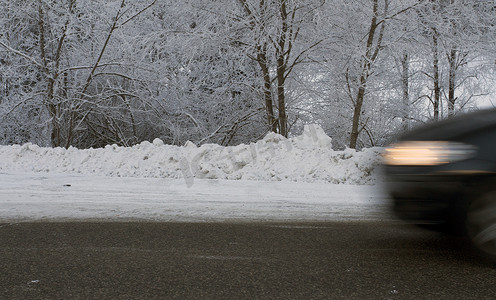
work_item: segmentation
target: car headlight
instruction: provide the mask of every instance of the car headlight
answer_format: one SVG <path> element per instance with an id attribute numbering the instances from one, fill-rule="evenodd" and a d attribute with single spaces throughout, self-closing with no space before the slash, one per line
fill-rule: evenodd
<path id="1" fill-rule="evenodd" d="M 445 141 L 403 141 L 405 142 L 396 143 L 385 149 L 383 156 L 385 164 L 390 165 L 419 166 L 431 166 L 444 164 L 462 160 L 475 155 L 476 151 L 476 147 L 462 143 Z"/>

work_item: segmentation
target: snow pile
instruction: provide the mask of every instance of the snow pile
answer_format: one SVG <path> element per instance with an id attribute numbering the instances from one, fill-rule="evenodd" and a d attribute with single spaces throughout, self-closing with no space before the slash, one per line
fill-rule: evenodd
<path id="1" fill-rule="evenodd" d="M 29 143 L 24 145 L 0 146 L 0 172 L 43 172 L 126 177 L 185 178 L 189 186 L 195 178 L 241 180 L 286 181 L 344 183 L 351 184 L 374 184 L 379 173 L 376 167 L 379 163 L 381 148 L 370 148 L 360 152 L 350 149 L 335 152 L 331 147 L 331 140 L 318 125 L 307 125 L 302 135 L 288 139 L 271 132 L 263 139 L 253 144 L 225 147 L 214 144 L 206 144 L 199 147 L 190 142 L 181 147 L 164 144 L 161 140 L 155 139 L 152 143 L 146 142 L 130 147 L 122 147 L 111 145 L 99 149 L 53 148 L 43 148 Z"/>

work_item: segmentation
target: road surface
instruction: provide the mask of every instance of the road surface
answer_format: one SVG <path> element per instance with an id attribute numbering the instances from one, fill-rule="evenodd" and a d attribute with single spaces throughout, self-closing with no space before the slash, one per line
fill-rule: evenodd
<path id="1" fill-rule="evenodd" d="M 70 222 L 6 223 L 0 224 L 0 299 L 421 299 L 491 299 L 496 297 L 496 268 L 478 260 L 468 249 L 467 243 L 462 238 L 449 238 L 435 233 L 419 231 L 412 227 L 388 221 L 378 222 L 265 223 L 261 222 L 223 223 Z"/>

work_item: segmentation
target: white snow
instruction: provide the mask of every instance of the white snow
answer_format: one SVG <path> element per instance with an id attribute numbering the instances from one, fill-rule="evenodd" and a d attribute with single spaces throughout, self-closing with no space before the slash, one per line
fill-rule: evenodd
<path id="1" fill-rule="evenodd" d="M 380 148 L 366 149 L 358 152 L 354 150 L 335 151 L 331 149 L 331 140 L 318 125 L 308 125 L 301 136 L 287 139 L 272 132 L 256 143 L 231 147 L 208 144 L 198 147 L 190 142 L 182 147 L 167 145 L 158 139 L 131 147 L 120 147 L 112 145 L 100 149 L 44 148 L 32 144 L 5 146 L 0 146 L 0 221 L 7 222 L 29 220 L 93 220 L 97 219 L 114 220 L 191 221 L 248 221 L 252 220 L 271 221 L 291 220 L 295 221 L 359 219 L 388 219 L 387 201 L 382 193 L 378 168 Z"/>

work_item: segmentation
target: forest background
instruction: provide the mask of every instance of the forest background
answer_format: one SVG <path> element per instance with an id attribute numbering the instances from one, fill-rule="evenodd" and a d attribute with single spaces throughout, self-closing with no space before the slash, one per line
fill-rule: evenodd
<path id="1" fill-rule="evenodd" d="M 134 1 L 118 0 L 0 0 L 0 144 L 21 144 L 29 142 L 42 146 L 59 147 L 96 148 L 111 144 L 129 146 L 159 138 L 168 144 L 181 145 L 189 140 L 196 144 L 211 143 L 234 145 L 256 141 L 272 130 L 286 137 L 301 133 L 304 124 L 319 124 L 332 139 L 334 149 L 382 146 L 396 133 L 432 120 L 437 120 L 487 104 L 494 92 L 496 53 L 496 3 L 492 0 L 139 0 Z"/>

